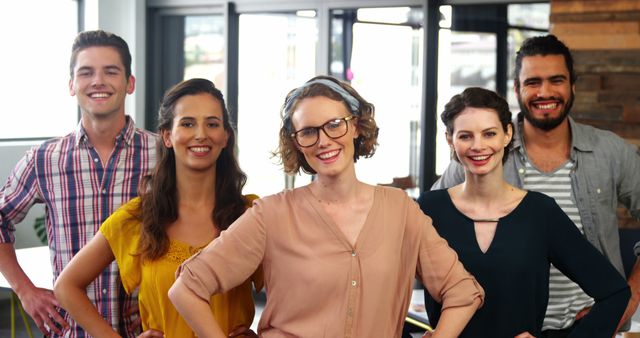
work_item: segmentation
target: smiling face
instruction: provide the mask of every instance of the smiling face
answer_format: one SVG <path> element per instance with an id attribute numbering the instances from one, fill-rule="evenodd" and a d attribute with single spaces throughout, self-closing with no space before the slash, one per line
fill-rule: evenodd
<path id="1" fill-rule="evenodd" d="M 198 171 L 209 170 L 215 170 L 216 162 L 221 152 L 227 146 L 228 134 L 223 125 L 224 112 L 221 103 L 211 95 L 206 93 L 182 96 L 175 104 L 173 121 L 171 130 L 163 130 L 162 134 L 164 145 L 174 150 L 176 162 L 176 169 L 178 173 L 182 170 L 194 170 Z"/>
<path id="2" fill-rule="evenodd" d="M 564 121 L 569 112 L 573 102 L 574 88 L 570 82 L 570 76 L 563 55 L 552 54 L 544 56 L 540 55 L 527 56 L 522 59 L 522 66 L 519 77 L 520 81 L 516 87 L 516 93 L 520 107 L 527 121 L 535 127 L 546 131 L 554 129 Z"/>
<path id="3" fill-rule="evenodd" d="M 73 76 L 69 83 L 70 95 L 76 96 L 83 116 L 87 116 L 91 118 L 104 118 L 116 115 L 124 115 L 125 98 L 127 94 L 133 93 L 135 86 L 135 80 L 133 76 L 127 78 L 121 58 L 116 49 L 109 47 L 90 47 L 80 51 L 77 55 Z"/>
<path id="4" fill-rule="evenodd" d="M 353 118 L 352 120 L 347 121 L 348 129 L 344 136 L 335 139 L 329 138 L 323 130 L 319 131 L 317 143 L 309 147 L 302 147 L 298 146 L 297 148 L 303 155 L 308 164 L 315 170 L 319 178 L 324 177 L 341 175 L 349 170 L 354 170 L 354 139 L 358 138 L 358 133 L 356 125 Z M 295 131 L 310 127 L 319 127 L 331 120 L 347 117 L 351 115 L 343 102 L 333 100 L 323 96 L 316 96 L 302 99 L 296 106 L 291 118 L 292 124 Z"/>
<path id="5" fill-rule="evenodd" d="M 492 109 L 486 108 L 481 108 L 467 107 L 457 115 L 453 123 L 453 135 L 447 134 L 447 141 L 454 149 L 459 160 L 463 165 L 468 173 L 479 175 L 484 175 L 493 171 L 497 168 L 502 166 L 502 159 L 504 155 L 505 148 L 510 142 L 512 135 L 512 128 L 509 124 L 505 132 L 496 112 Z"/>

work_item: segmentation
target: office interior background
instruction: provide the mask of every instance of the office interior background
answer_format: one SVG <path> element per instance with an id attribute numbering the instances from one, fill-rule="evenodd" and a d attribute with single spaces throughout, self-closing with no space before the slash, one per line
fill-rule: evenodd
<path id="1" fill-rule="evenodd" d="M 276 148 L 281 106 L 287 93 L 316 74 L 329 74 L 348 81 L 376 107 L 376 119 L 381 127 L 377 155 L 357 162 L 358 177 L 370 184 L 396 184 L 413 196 L 428 188 L 449 162 L 449 152 L 438 115 L 447 99 L 471 85 L 491 89 L 508 98 L 513 114 L 519 111 L 513 88 L 513 59 L 524 38 L 552 32 L 572 49 L 578 78 L 572 116 L 579 121 L 612 131 L 640 147 L 640 0 L 562 0 L 540 1 L 496 0 L 248 0 L 31 0 L 0 3 L 0 38 L 3 49 L 0 61 L 2 103 L 0 117 L 0 178 L 3 182 L 26 150 L 50 137 L 61 136 L 76 128 L 80 113 L 68 90 L 70 47 L 78 30 L 104 29 L 119 34 L 129 43 L 133 58 L 133 73 L 137 78 L 135 94 L 128 96 L 126 110 L 139 127 L 155 130 L 155 118 L 160 99 L 166 89 L 185 78 L 202 77 L 212 80 L 224 93 L 237 128 L 240 165 L 249 177 L 245 192 L 263 196 L 310 182 L 309 175 L 286 176 L 270 153 Z M 43 245 L 32 227 L 45 210 L 37 206 L 17 228 L 17 248 Z M 631 260 L 631 247 L 639 236 L 640 222 L 632 220 L 622 207 L 619 211 L 624 256 Z"/>

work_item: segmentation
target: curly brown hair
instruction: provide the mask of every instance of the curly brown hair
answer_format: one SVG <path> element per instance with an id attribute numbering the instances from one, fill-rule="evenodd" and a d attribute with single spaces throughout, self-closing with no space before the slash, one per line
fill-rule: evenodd
<path id="1" fill-rule="evenodd" d="M 359 135 L 354 141 L 355 150 L 354 155 L 354 163 L 361 156 L 367 158 L 373 156 L 378 145 L 377 141 L 379 129 L 374 118 L 375 110 L 374 105 L 368 102 L 363 98 L 348 84 L 329 76 L 317 76 L 307 81 L 307 83 L 322 79 L 334 82 L 345 90 L 358 101 L 359 105 L 357 111 L 352 111 L 341 95 L 322 83 L 314 83 L 303 88 L 299 95 L 293 98 L 289 105 L 290 109 L 285 109 L 293 94 L 298 88 L 291 90 L 286 97 L 281 110 L 282 123 L 279 133 L 279 145 L 273 156 L 279 157 L 286 173 L 295 174 L 299 173 L 301 168 L 307 174 L 316 174 L 316 172 L 308 163 L 291 136 L 294 131 L 291 119 L 291 115 L 302 100 L 309 97 L 323 96 L 333 100 L 343 102 L 348 110 L 355 116 Z"/>

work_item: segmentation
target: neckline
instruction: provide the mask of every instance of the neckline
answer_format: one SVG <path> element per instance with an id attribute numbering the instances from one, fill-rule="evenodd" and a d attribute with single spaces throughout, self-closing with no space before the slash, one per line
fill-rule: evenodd
<path id="1" fill-rule="evenodd" d="M 370 208 L 367 213 L 364 223 L 353 245 L 351 244 L 344 233 L 327 213 L 310 188 L 310 184 L 303 187 L 307 191 L 306 198 L 314 210 L 322 216 L 321 218 L 324 223 L 328 225 L 328 227 L 337 239 L 345 244 L 349 250 L 354 250 L 358 249 L 369 231 L 371 221 L 373 212 L 377 209 L 376 207 L 379 197 L 378 197 L 381 186 L 376 185 L 374 186 L 373 201 Z"/>
<path id="2" fill-rule="evenodd" d="M 169 241 L 179 247 L 184 248 L 191 250 L 200 250 L 202 249 L 217 239 L 217 237 L 210 241 L 210 242 L 202 244 L 202 245 L 195 246 L 181 240 L 169 237 Z"/>
<path id="3" fill-rule="evenodd" d="M 530 190 L 525 190 L 526 192 L 522 199 L 518 203 L 513 209 L 506 214 L 496 219 L 491 220 L 500 223 L 500 221 L 504 219 L 509 217 L 515 213 L 516 213 L 523 203 L 524 200 L 527 199 L 530 194 Z M 476 221 L 459 210 L 453 201 L 449 193 L 449 189 L 444 189 L 443 191 L 446 196 L 447 200 L 455 211 L 457 213 L 467 220 L 472 222 L 472 223 Z"/>
<path id="4" fill-rule="evenodd" d="M 448 201 L 453 209 L 462 217 L 467 220 L 470 227 L 471 235 L 474 239 L 475 247 L 481 255 L 483 257 L 487 257 L 488 254 L 493 250 L 494 244 L 500 233 L 502 228 L 500 225 L 502 220 L 509 217 L 517 212 L 523 203 L 526 198 L 528 198 L 530 191 L 526 190 L 526 193 L 523 197 L 518 203 L 510 212 L 503 216 L 498 218 L 496 222 L 496 228 L 492 239 L 487 248 L 483 251 L 478 240 L 478 235 L 476 231 L 475 220 L 469 217 L 460 211 L 453 202 L 448 190 L 447 188 L 444 192 Z"/>
<path id="5" fill-rule="evenodd" d="M 573 170 L 574 166 L 575 166 L 574 162 L 571 158 L 567 159 L 564 163 L 555 168 L 549 172 L 545 172 L 541 170 L 530 160 L 528 156 L 525 156 L 525 168 L 524 166 L 525 171 L 528 170 L 528 166 L 535 170 L 535 174 L 537 174 L 541 176 L 550 177 L 558 175 L 559 171 L 564 170 Z"/>

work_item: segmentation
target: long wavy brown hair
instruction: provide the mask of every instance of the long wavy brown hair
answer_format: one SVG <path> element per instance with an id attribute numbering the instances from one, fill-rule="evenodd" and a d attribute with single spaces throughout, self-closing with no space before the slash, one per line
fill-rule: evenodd
<path id="1" fill-rule="evenodd" d="M 230 122 L 230 117 L 222 94 L 211 81 L 204 79 L 190 79 L 174 86 L 165 93 L 160 106 L 158 117 L 158 133 L 172 129 L 173 120 L 175 115 L 175 106 L 178 100 L 184 96 L 205 93 L 209 94 L 221 103 L 223 110 L 223 125 L 229 136 L 226 147 L 221 152 L 216 162 L 216 178 L 215 205 L 212 215 L 213 222 L 220 231 L 225 230 L 245 211 L 245 200 L 242 194 L 242 190 L 246 182 L 246 176 L 239 166 L 235 152 L 236 140 L 235 131 Z M 139 192 L 141 209 L 142 229 L 138 253 L 146 260 L 154 260 L 163 256 L 169 248 L 169 239 L 165 228 L 178 219 L 178 198 L 176 180 L 176 163 L 174 150 L 165 146 L 162 138 L 158 136 L 157 145 L 157 162 L 152 173 L 142 179 Z"/>

